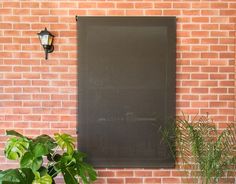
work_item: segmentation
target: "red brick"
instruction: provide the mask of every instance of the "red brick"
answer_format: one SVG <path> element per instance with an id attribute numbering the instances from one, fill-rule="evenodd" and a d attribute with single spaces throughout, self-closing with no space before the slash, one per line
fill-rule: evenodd
<path id="1" fill-rule="evenodd" d="M 143 11 L 141 10 L 133 10 L 127 9 L 126 11 L 126 15 L 129 16 L 142 15 L 143 15 Z M 148 15 L 147 11 L 149 10 L 147 10 L 145 11 L 147 15 Z M 151 10 L 150 9 L 150 11 L 151 11 Z"/>
<path id="2" fill-rule="evenodd" d="M 31 127 L 29 125 L 29 123 L 25 122 L 14 122 L 14 126 L 13 124 L 14 128 L 19 128 L 23 129 Z"/>
<path id="3" fill-rule="evenodd" d="M 32 9 L 31 12 L 32 15 L 49 15 L 49 10 L 45 9 L 39 9 L 41 10 L 35 9 L 36 10 Z"/>
<path id="4" fill-rule="evenodd" d="M 118 183 L 119 184 L 124 183 L 124 179 L 122 178 L 108 178 L 107 181 L 109 183 Z"/>
<path id="5" fill-rule="evenodd" d="M 141 178 L 125 178 L 125 183 L 130 184 L 138 184 L 136 183 L 142 184 L 143 183 L 143 179 Z"/>
<path id="6" fill-rule="evenodd" d="M 181 40 L 183 44 L 198 44 L 200 42 L 199 39 L 193 38 L 185 38 Z"/>
<path id="7" fill-rule="evenodd" d="M 182 99 L 185 100 L 190 100 L 188 101 L 193 100 L 198 100 L 199 98 L 199 96 L 197 95 L 182 95 Z"/>
<path id="8" fill-rule="evenodd" d="M 3 8 L 5 9 L 1 8 L 0 11 L 1 11 L 1 15 L 7 15 L 12 14 L 12 9 L 8 8 Z"/>
<path id="9" fill-rule="evenodd" d="M 108 15 L 125 15 L 125 11 L 123 10 L 108 10 Z"/>
<path id="10" fill-rule="evenodd" d="M 47 16 L 49 17 L 45 16 L 43 17 L 41 17 L 41 22 L 45 22 L 54 23 L 59 21 L 58 17 L 51 17 Z"/>
<path id="11" fill-rule="evenodd" d="M 127 9 L 128 8 L 134 8 L 134 3 L 126 2 L 122 3 L 124 2 L 120 3 L 122 2 L 118 2 L 116 6 L 118 8 L 123 8 Z"/>
<path id="12" fill-rule="evenodd" d="M 220 95 L 219 98 L 219 100 L 235 100 L 235 96 L 233 95 Z"/>
<path id="13" fill-rule="evenodd" d="M 114 8 L 115 7 L 115 3 L 110 2 L 112 3 L 108 2 L 100 2 L 102 3 L 97 3 L 97 7 L 100 8 Z M 117 6 L 118 8 L 118 3 Z"/>
<path id="14" fill-rule="evenodd" d="M 164 3 L 162 2 L 157 2 L 159 3 L 155 3 L 154 6 L 156 8 L 171 8 L 172 4 L 169 2 Z"/>
<path id="15" fill-rule="evenodd" d="M 192 8 L 202 9 L 207 8 L 211 7 L 210 6 L 210 3 L 206 2 L 193 2 L 192 4 Z"/>
<path id="16" fill-rule="evenodd" d="M 41 120 L 41 116 L 37 115 L 24 115 L 24 116 L 23 120 L 26 121 L 40 121 Z"/>
<path id="17" fill-rule="evenodd" d="M 229 7 L 232 8 L 236 8 L 236 3 L 233 2 L 229 4 Z"/>
<path id="18" fill-rule="evenodd" d="M 218 43 L 218 39 L 216 38 L 203 38 L 202 40 L 201 38 L 201 43 L 204 44 L 217 44 Z"/>
<path id="19" fill-rule="evenodd" d="M 227 79 L 227 75 L 225 74 L 210 74 L 210 79 Z"/>
<path id="20" fill-rule="evenodd" d="M 177 177 L 184 176 L 182 177 L 187 176 L 187 171 L 172 171 L 172 176 L 179 176 Z"/>
<path id="21" fill-rule="evenodd" d="M 191 107 L 198 107 L 199 108 L 208 107 L 208 102 L 191 102 Z"/>
<path id="22" fill-rule="evenodd" d="M 163 15 L 174 16 L 180 15 L 180 10 L 163 10 Z"/>
<path id="23" fill-rule="evenodd" d="M 218 82 L 216 81 L 201 81 L 200 84 L 200 86 L 217 86 L 218 84 Z"/>
<path id="24" fill-rule="evenodd" d="M 181 183 L 181 182 L 180 178 L 163 178 L 163 181 L 162 179 L 163 183 L 168 184 L 169 183 L 173 183 L 178 184 L 176 183 Z"/>
<path id="25" fill-rule="evenodd" d="M 199 67 L 195 67 L 197 66 L 193 67 L 182 67 L 182 72 L 198 72 L 199 71 Z"/>
<path id="26" fill-rule="evenodd" d="M 79 2 L 79 8 L 96 8 L 96 3 L 90 2 L 92 3 L 88 2 Z"/>
<path id="27" fill-rule="evenodd" d="M 12 43 L 12 38 L 7 37 L 3 38 L 5 37 L 1 38 L 0 36 L 0 42 L 3 43 Z M 7 55 L 6 51 L 4 54 L 4 52 L 0 52 L 0 54 L 3 58 L 5 53 L 6 55 L 7 57 Z"/>
<path id="28" fill-rule="evenodd" d="M 177 2 L 178 3 L 173 3 L 173 8 L 178 8 L 183 9 L 192 7 L 191 6 L 191 4 L 189 3 L 185 3 L 187 2 L 183 3 Z"/>
<path id="29" fill-rule="evenodd" d="M 50 15 L 63 15 L 61 14 L 66 15 L 68 15 L 69 10 L 59 9 L 60 10 L 56 9 L 50 9 Z M 75 13 L 73 12 L 74 15 L 77 14 L 79 15 L 79 13 Z M 70 12 L 72 11 L 74 10 L 70 10 Z M 66 26 L 65 23 L 64 26 Z M 51 23 L 50 26 L 52 25 Z M 62 27 L 63 29 L 63 26 Z"/>
<path id="30" fill-rule="evenodd" d="M 116 176 L 119 177 L 133 177 L 134 176 L 134 172 L 132 171 L 116 171 Z"/>
<path id="31" fill-rule="evenodd" d="M 213 45 L 210 47 L 211 51 L 226 51 L 227 50 L 227 46 L 223 45 Z"/>
<path id="32" fill-rule="evenodd" d="M 201 27 L 202 30 L 218 30 L 219 25 L 217 24 L 202 24 Z"/>
<path id="33" fill-rule="evenodd" d="M 11 72 L 12 71 L 12 67 L 10 66 L 1 66 L 0 69 L 1 72 Z"/>
<path id="34" fill-rule="evenodd" d="M 183 15 L 188 15 L 186 16 L 192 15 L 193 16 L 200 15 L 200 10 L 183 10 Z"/>
<path id="35" fill-rule="evenodd" d="M 176 77 L 177 75 L 177 79 L 190 79 L 190 74 L 177 74 Z"/>
<path id="36" fill-rule="evenodd" d="M 30 9 L 26 9 L 20 8 L 22 9 L 13 9 L 13 14 L 18 15 L 18 16 L 21 15 L 29 15 L 30 13 Z"/>
<path id="37" fill-rule="evenodd" d="M 192 51 L 205 51 L 209 50 L 208 47 L 209 46 L 199 46 L 196 45 L 192 46 Z"/>
<path id="38" fill-rule="evenodd" d="M 211 3 L 211 7 L 214 8 L 220 8 L 220 9 L 224 8 L 228 8 L 228 3 L 224 3 L 223 2 L 219 3 Z"/>
<path id="39" fill-rule="evenodd" d="M 95 15 L 105 15 L 106 14 L 105 10 L 88 10 L 88 15 L 92 15 L 90 16 Z"/>
<path id="40" fill-rule="evenodd" d="M 220 44 L 234 44 L 234 39 L 232 38 L 221 38 L 220 40 Z"/>
<path id="41" fill-rule="evenodd" d="M 184 24 L 183 27 L 184 30 L 199 30 L 200 29 L 200 25 L 198 24 Z"/>
<path id="42" fill-rule="evenodd" d="M 144 8 L 142 9 L 148 8 L 152 8 L 153 7 L 153 3 L 142 3 L 139 2 L 135 3 L 135 8 Z"/>
<path id="43" fill-rule="evenodd" d="M 220 24 L 220 30 L 234 30 L 235 29 L 235 25 L 231 24 Z"/>
<path id="44" fill-rule="evenodd" d="M 9 2 L 3 2 L 2 5 L 5 9 L 5 7 L 14 8 L 19 8 L 20 6 L 20 2 L 13 2 L 7 1 Z"/>
<path id="45" fill-rule="evenodd" d="M 162 11 L 160 10 L 146 10 L 145 13 L 145 15 L 162 15 Z"/>
<path id="46" fill-rule="evenodd" d="M 199 81 L 183 81 L 182 84 L 182 86 L 199 86 Z"/>
<path id="47" fill-rule="evenodd" d="M 29 44 L 30 43 L 30 39 L 26 38 L 13 38 L 13 42 L 17 44 L 18 43 L 22 44 L 23 42 L 24 44 L 27 43 Z"/>
<path id="48" fill-rule="evenodd" d="M 39 3 L 37 2 L 21 2 L 21 7 L 24 8 L 39 8 Z"/>
<path id="49" fill-rule="evenodd" d="M 190 53 L 184 52 L 186 53 L 182 53 L 182 58 L 200 58 L 200 53 L 188 52 Z"/>
<path id="50" fill-rule="evenodd" d="M 48 121 L 52 122 L 53 121 L 59 121 L 59 119 L 58 115 L 45 115 L 42 117 L 42 121 Z"/>
<path id="51" fill-rule="evenodd" d="M 218 58 L 218 53 L 214 53 L 210 52 L 212 53 L 209 52 L 207 53 L 201 53 L 201 58 Z"/>
<path id="52" fill-rule="evenodd" d="M 59 6 L 62 8 L 77 8 L 77 4 L 73 2 L 60 2 Z"/>
<path id="53" fill-rule="evenodd" d="M 20 17 L 16 16 L 5 16 L 3 19 L 4 21 L 9 22 L 20 22 Z"/>
<path id="54" fill-rule="evenodd" d="M 220 15 L 223 16 L 235 16 L 236 14 L 235 10 L 220 10 Z"/>
<path id="55" fill-rule="evenodd" d="M 204 93 L 208 93 L 209 89 L 208 91 L 208 88 L 194 88 L 190 91 L 193 93 L 200 93 L 198 94 Z"/>
<path id="56" fill-rule="evenodd" d="M 220 53 L 220 58 L 234 58 L 235 57 L 235 53 L 230 53 L 226 52 L 228 53 Z"/>
<path id="57" fill-rule="evenodd" d="M 221 88 L 217 87 L 219 88 L 213 88 L 209 90 L 211 91 L 209 92 L 218 94 L 223 93 L 227 93 L 227 89 L 225 88 Z"/>
<path id="58" fill-rule="evenodd" d="M 42 9 L 43 8 L 49 8 L 47 9 L 52 8 L 58 8 L 59 6 L 58 2 L 42 2 L 40 4 Z"/>
<path id="59" fill-rule="evenodd" d="M 219 10 L 214 10 L 210 9 L 212 10 L 208 9 L 210 10 L 203 10 L 201 11 L 201 15 L 206 16 L 210 16 L 214 15 L 218 16 L 219 14 Z"/>
<path id="60" fill-rule="evenodd" d="M 157 184 L 161 183 L 161 178 L 145 178 L 144 181 L 146 183 L 150 183 L 155 184 L 153 183 Z"/>
<path id="61" fill-rule="evenodd" d="M 235 70 L 235 68 L 233 67 L 220 67 L 219 70 L 219 72 L 234 72 Z"/>
<path id="62" fill-rule="evenodd" d="M 145 177 L 152 176 L 152 171 L 135 171 L 135 176 L 138 177 Z"/>
<path id="63" fill-rule="evenodd" d="M 154 171 L 153 174 L 155 177 L 161 177 L 170 176 L 170 171 Z"/>
<path id="64" fill-rule="evenodd" d="M 227 106 L 227 102 L 210 102 L 210 107 L 226 107 Z"/>
<path id="65" fill-rule="evenodd" d="M 196 22 L 200 23 L 209 22 L 209 18 L 207 17 L 193 17 L 192 20 L 192 22 Z"/>

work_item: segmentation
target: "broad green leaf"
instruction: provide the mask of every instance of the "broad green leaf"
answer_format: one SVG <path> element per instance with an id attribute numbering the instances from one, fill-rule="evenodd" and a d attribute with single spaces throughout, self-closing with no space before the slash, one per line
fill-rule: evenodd
<path id="1" fill-rule="evenodd" d="M 79 168 L 79 175 L 82 179 L 84 184 L 90 183 L 91 181 L 95 181 L 97 178 L 97 174 L 95 170 L 94 170 L 92 166 L 86 163 L 80 163 L 78 168 L 78 165 L 77 167 L 77 171 Z"/>
<path id="2" fill-rule="evenodd" d="M 29 146 L 29 140 L 25 138 L 20 138 L 14 137 L 12 138 L 11 138 L 7 141 L 4 153 L 5 153 L 6 157 L 11 160 L 16 160 L 21 159 L 21 158 L 27 150 Z"/>
<path id="3" fill-rule="evenodd" d="M 64 150 L 66 149 L 67 153 L 69 154 L 73 154 L 74 149 L 75 147 L 74 142 L 75 142 L 73 138 L 70 135 L 66 134 L 61 134 L 55 133 L 57 134 L 54 134 L 55 139 L 58 145 Z"/>
<path id="4" fill-rule="evenodd" d="M 38 143 L 32 148 L 32 152 L 34 156 L 35 157 L 39 157 L 47 155 L 49 152 L 47 148 L 44 144 Z"/>
<path id="5" fill-rule="evenodd" d="M 61 156 L 60 160 L 60 164 L 61 162 L 62 167 L 67 167 L 72 165 L 76 162 L 74 157 L 71 155 L 67 153 L 65 153 Z"/>
<path id="6" fill-rule="evenodd" d="M 87 156 L 86 154 L 78 150 L 74 151 L 73 157 L 77 159 L 76 160 L 83 162 L 84 160 Z"/>
<path id="7" fill-rule="evenodd" d="M 35 179 L 32 184 L 52 184 L 52 177 L 50 175 L 46 174 L 43 176 L 41 178 L 39 174 L 35 174 Z"/>
<path id="8" fill-rule="evenodd" d="M 7 130 L 6 133 L 8 135 L 19 137 L 24 138 L 22 137 L 27 138 L 25 137 L 21 134 L 13 130 Z"/>
<path id="9" fill-rule="evenodd" d="M 76 174 L 74 168 L 66 167 L 62 169 L 62 173 L 64 178 L 65 183 L 68 184 L 78 184 L 78 182 L 76 178 L 75 179 Z"/>
<path id="10" fill-rule="evenodd" d="M 34 175 L 31 169 L 27 168 L 22 168 L 18 169 L 11 169 L 4 171 L 0 172 L 0 184 L 32 184 L 32 180 L 33 181 L 35 176 Z"/>
<path id="11" fill-rule="evenodd" d="M 64 153 L 61 157 L 59 162 L 58 162 L 54 165 L 54 169 L 57 171 L 59 171 L 63 174 L 64 180 L 66 184 L 78 184 L 78 182 L 75 177 L 76 177 L 77 173 L 75 165 L 76 162 L 74 157 L 71 155 L 67 153 Z"/>
<path id="12" fill-rule="evenodd" d="M 48 150 L 48 152 L 51 152 L 49 153 L 53 152 L 52 149 L 54 149 L 57 145 L 54 139 L 47 135 L 43 135 L 45 134 L 41 135 L 37 137 L 33 140 L 34 144 L 38 144 L 39 143 L 44 145 Z"/>
<path id="13" fill-rule="evenodd" d="M 34 171 L 37 171 L 41 166 L 43 162 L 43 158 L 41 157 L 34 157 L 34 155 L 30 152 L 26 152 L 20 161 L 20 164 L 21 168 L 30 168 Z"/>
<path id="14" fill-rule="evenodd" d="M 83 159 L 86 158 L 86 155 L 83 153 L 79 151 L 75 151 L 73 155 L 74 159 L 75 157 L 76 163 L 77 173 L 81 178 L 84 184 L 87 184 L 91 182 L 91 181 L 95 181 L 97 178 L 97 174 L 93 167 L 90 165 L 84 162 Z"/>
<path id="15" fill-rule="evenodd" d="M 48 170 L 46 167 L 42 166 L 38 169 L 38 174 L 39 172 L 40 176 L 43 176 L 47 174 Z"/>

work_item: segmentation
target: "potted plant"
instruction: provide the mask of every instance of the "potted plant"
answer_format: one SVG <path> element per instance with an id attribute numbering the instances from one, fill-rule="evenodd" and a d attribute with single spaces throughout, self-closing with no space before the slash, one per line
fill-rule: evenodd
<path id="1" fill-rule="evenodd" d="M 217 183 L 222 176 L 225 171 L 235 168 L 236 160 L 236 128 L 234 124 L 229 124 L 227 128 L 220 132 L 208 117 L 209 116 L 195 117 L 192 122 L 184 116 L 181 118 L 177 118 L 174 123 L 170 126 L 161 129 L 162 135 L 166 143 L 169 145 L 170 151 L 175 158 L 177 154 L 180 158 L 180 162 L 185 165 L 191 165 L 191 169 L 194 169 L 195 169 L 192 176 L 196 176 L 199 177 L 202 184 Z M 196 166 L 195 168 L 192 166 Z"/>
<path id="2" fill-rule="evenodd" d="M 6 171 L 0 171 L 0 184 L 50 184 L 55 183 L 54 179 L 58 174 L 62 174 L 66 184 L 79 184 L 79 179 L 85 184 L 90 183 L 96 180 L 96 173 L 92 166 L 85 162 L 86 156 L 85 154 L 75 149 L 75 141 L 70 135 L 66 134 L 60 134 L 56 133 L 53 138 L 47 135 L 41 135 L 35 138 L 30 138 L 22 135 L 15 131 L 11 130 L 12 131 L 7 131 L 7 135 L 12 137 L 7 141 L 4 152 L 6 157 L 11 160 L 19 160 L 19 168 L 4 170 Z M 43 158 L 47 158 L 47 162 L 44 162 Z"/>

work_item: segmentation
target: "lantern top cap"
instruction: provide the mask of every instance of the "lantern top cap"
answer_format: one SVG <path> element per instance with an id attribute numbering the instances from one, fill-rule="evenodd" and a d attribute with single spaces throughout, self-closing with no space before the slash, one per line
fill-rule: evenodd
<path id="1" fill-rule="evenodd" d="M 46 28 L 39 33 L 37 34 L 40 36 L 47 35 L 51 35 L 49 36 L 54 37 L 54 35 L 53 35 L 48 31 L 46 27 L 44 27 Z"/>

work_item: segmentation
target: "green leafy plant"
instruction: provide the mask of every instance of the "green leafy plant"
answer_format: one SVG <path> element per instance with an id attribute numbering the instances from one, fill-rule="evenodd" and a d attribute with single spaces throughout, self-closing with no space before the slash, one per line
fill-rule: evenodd
<path id="1" fill-rule="evenodd" d="M 90 183 L 96 180 L 97 175 L 95 171 L 91 165 L 85 162 L 86 154 L 83 153 L 75 149 L 75 141 L 70 135 L 66 134 L 55 134 L 53 138 L 47 135 L 41 135 L 33 139 L 22 135 L 15 131 L 11 130 L 12 131 L 7 131 L 7 135 L 12 137 L 7 141 L 4 152 L 6 157 L 11 160 L 18 160 L 20 164 L 20 168 L 6 170 L 4 171 L 0 171 L 0 184 L 51 184 L 56 182 L 54 180 L 57 175 L 61 173 L 63 176 L 66 184 L 78 184 L 80 179 L 84 184 Z M 45 164 L 43 157 L 47 157 L 48 160 Z"/>
<path id="2" fill-rule="evenodd" d="M 217 183 L 222 176 L 224 172 L 230 169 L 235 168 L 236 160 L 236 128 L 234 124 L 229 124 L 227 128 L 220 132 L 208 117 L 209 116 L 196 117 L 191 121 L 183 115 L 183 118 L 177 118 L 176 123 L 172 123 L 172 126 L 167 126 L 161 130 L 163 137 L 165 141 L 169 146 L 171 152 L 174 157 L 179 156 L 183 164 L 192 166 L 191 170 L 194 169 L 198 172 L 193 172 L 195 176 L 200 177 L 201 183 L 206 184 L 213 183 Z M 197 167 L 193 168 L 194 164 Z"/>

